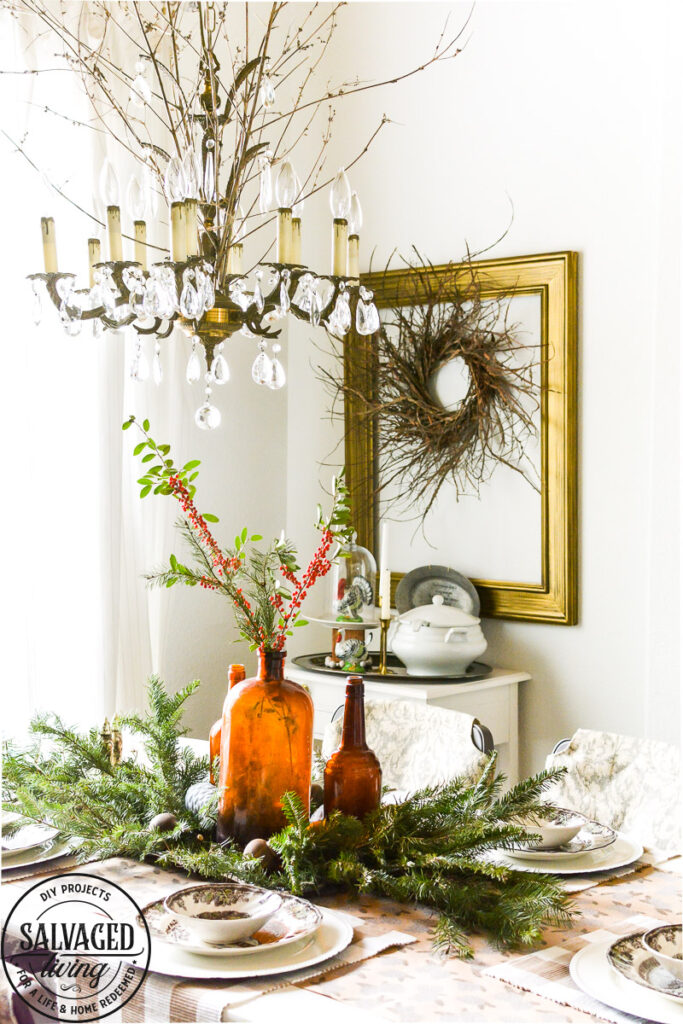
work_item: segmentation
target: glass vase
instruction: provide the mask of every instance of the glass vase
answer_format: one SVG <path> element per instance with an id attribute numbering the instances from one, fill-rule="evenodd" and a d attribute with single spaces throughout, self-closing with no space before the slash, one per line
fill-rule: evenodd
<path id="1" fill-rule="evenodd" d="M 313 702 L 306 690 L 298 684 L 283 677 L 285 652 L 259 652 L 259 674 L 234 686 L 228 693 L 224 707 L 221 741 L 217 835 L 220 842 L 231 837 L 243 846 L 255 838 L 267 839 L 286 825 L 281 803 L 283 795 L 290 790 L 297 794 L 307 812 L 309 808 L 313 728 Z"/>

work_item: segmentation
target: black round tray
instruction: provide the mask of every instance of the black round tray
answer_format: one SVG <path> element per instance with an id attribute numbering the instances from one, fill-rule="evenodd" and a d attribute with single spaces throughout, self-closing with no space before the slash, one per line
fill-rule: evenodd
<path id="1" fill-rule="evenodd" d="M 373 652 L 371 656 L 373 665 L 372 669 L 356 673 L 374 681 L 387 682 L 419 682 L 432 684 L 447 683 L 465 683 L 485 679 L 491 674 L 492 668 L 486 664 L 476 661 L 471 664 L 464 675 L 448 676 L 429 676 L 409 675 L 403 664 L 396 655 L 391 654 L 387 655 L 387 667 L 392 670 L 392 674 L 382 675 L 377 670 L 379 656 Z M 321 672 L 342 677 L 351 674 L 348 670 L 337 668 L 330 668 L 324 664 L 328 653 L 319 653 L 308 655 L 301 655 L 292 659 L 293 663 L 300 667 L 310 671 Z"/>

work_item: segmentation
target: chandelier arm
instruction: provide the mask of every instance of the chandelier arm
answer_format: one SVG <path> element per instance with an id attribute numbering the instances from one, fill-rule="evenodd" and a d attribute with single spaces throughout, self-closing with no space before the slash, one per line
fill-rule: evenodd
<path id="1" fill-rule="evenodd" d="M 131 312 L 124 320 L 119 321 L 112 318 L 103 313 L 100 317 L 101 322 L 105 328 L 113 330 L 118 330 L 133 324 L 137 317 L 137 313 Z"/>
<path id="2" fill-rule="evenodd" d="M 262 338 L 271 340 L 279 337 L 281 333 L 281 329 L 271 330 L 268 326 L 264 326 L 260 321 L 252 318 L 245 321 L 245 324 L 252 333 Z"/>
<path id="3" fill-rule="evenodd" d="M 134 328 L 138 334 L 143 334 L 156 333 L 156 335 L 159 340 L 163 340 L 169 337 L 172 333 L 174 329 L 177 317 L 177 313 L 168 319 L 167 327 L 162 331 L 158 331 L 154 332 L 148 329 L 146 330 L 142 330 L 136 327 Z M 160 324 L 161 320 L 155 321 Z"/>
<path id="4" fill-rule="evenodd" d="M 155 317 L 152 326 L 147 328 L 139 326 L 136 324 L 133 325 L 137 333 L 141 335 L 148 335 L 155 334 L 161 338 L 167 337 L 169 333 L 160 333 L 159 330 L 163 321 L 160 317 Z"/>

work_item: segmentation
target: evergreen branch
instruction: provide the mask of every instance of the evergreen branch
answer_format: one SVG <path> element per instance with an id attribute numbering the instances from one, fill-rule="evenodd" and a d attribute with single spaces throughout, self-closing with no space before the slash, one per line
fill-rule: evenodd
<path id="1" fill-rule="evenodd" d="M 312 894 L 333 887 L 430 907 L 440 914 L 434 930 L 435 948 L 456 956 L 471 955 L 467 934 L 481 931 L 503 947 L 527 946 L 538 941 L 545 925 L 566 925 L 575 913 L 567 895 L 554 877 L 520 872 L 490 860 L 490 850 L 511 848 L 528 837 L 519 820 L 541 806 L 539 797 L 558 772 L 545 772 L 523 781 L 501 797 L 502 777 L 495 774 L 495 756 L 490 759 L 477 783 L 459 779 L 424 788 L 403 803 L 382 805 L 362 821 L 335 811 L 323 822 L 310 823 L 306 807 L 294 793 L 283 794 L 282 806 L 287 826 L 268 842 L 279 858 L 278 869 L 268 874 L 262 860 L 245 856 L 235 843 L 218 844 L 211 839 L 218 791 L 194 814 L 184 806 L 188 787 L 207 778 L 208 758 L 198 758 L 180 744 L 183 710 L 199 684 L 195 681 L 172 695 L 155 676 L 148 681 L 148 712 L 123 716 L 122 724 L 140 734 L 150 764 L 139 764 L 131 757 L 112 767 L 94 729 L 80 735 L 53 716 L 36 717 L 32 727 L 36 737 L 50 741 L 24 750 L 8 745 L 4 757 L 3 806 L 26 820 L 55 826 L 62 838 L 80 837 L 79 859 L 116 856 L 155 861 L 159 866 L 213 879 L 237 879 L 298 894 Z M 151 827 L 152 820 L 163 811 L 175 815 L 175 826 L 166 833 Z M 268 571 L 266 561 L 259 561 L 253 572 Z"/>

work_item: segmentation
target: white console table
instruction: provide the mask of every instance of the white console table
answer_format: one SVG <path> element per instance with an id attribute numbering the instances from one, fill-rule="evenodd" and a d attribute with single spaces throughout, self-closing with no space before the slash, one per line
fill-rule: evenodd
<path id="1" fill-rule="evenodd" d="M 528 673 L 497 668 L 485 680 L 461 683 L 427 683 L 423 681 L 408 682 L 365 680 L 365 695 L 368 700 L 390 700 L 395 699 L 419 701 L 468 713 L 472 715 L 491 731 L 495 746 L 499 753 L 498 767 L 507 775 L 510 786 L 519 780 L 518 751 L 518 685 L 532 678 Z M 315 706 L 314 737 L 321 740 L 327 724 L 336 710 L 344 704 L 346 673 L 336 674 L 312 671 L 288 662 L 285 671 L 286 677 L 306 686 L 310 692 Z"/>

